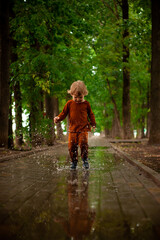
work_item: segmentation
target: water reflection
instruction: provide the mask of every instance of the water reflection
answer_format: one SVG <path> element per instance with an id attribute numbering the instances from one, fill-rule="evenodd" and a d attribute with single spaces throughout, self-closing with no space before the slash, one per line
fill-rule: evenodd
<path id="1" fill-rule="evenodd" d="M 85 237 L 90 234 L 91 230 L 95 217 L 95 211 L 89 207 L 88 196 L 89 174 L 89 171 L 85 171 L 82 175 L 80 181 L 79 180 L 77 171 L 70 171 L 67 182 L 68 205 L 68 219 L 60 218 L 59 217 L 54 220 L 59 223 L 63 226 L 63 227 L 67 235 L 73 239 L 77 240 L 84 239 L 84 236 Z"/>
<path id="2" fill-rule="evenodd" d="M 143 180 L 139 174 L 129 166 L 119 157 L 106 148 L 94 148 L 90 148 L 90 171 L 84 171 L 80 161 L 77 171 L 69 171 L 69 162 L 66 162 L 67 154 L 67 149 L 62 151 L 58 150 L 57 155 L 52 152 L 35 156 L 34 160 L 32 157 L 10 162 L 6 162 L 2 167 L 0 187 L 1 192 L 0 197 L 0 239 L 15 240 L 53 240 L 76 239 L 91 240 L 95 239 L 99 240 L 156 240 L 160 239 L 160 208 L 153 197 L 149 193 L 140 182 Z M 145 183 L 155 188 L 154 184 L 145 178 Z"/>

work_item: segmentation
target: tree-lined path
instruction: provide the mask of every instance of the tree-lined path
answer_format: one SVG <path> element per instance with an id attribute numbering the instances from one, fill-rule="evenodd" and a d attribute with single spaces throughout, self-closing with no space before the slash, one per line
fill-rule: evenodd
<path id="1" fill-rule="evenodd" d="M 138 170 L 127 162 L 113 150 L 105 138 L 95 138 L 90 138 L 90 147 L 89 151 L 90 163 L 90 170 L 84 170 L 80 160 L 77 171 L 71 171 L 68 156 L 67 144 L 60 145 L 43 152 L 37 153 L 24 158 L 14 159 L 7 161 L 1 162 L 0 167 L 0 231 L 1 239 L 47 240 L 52 239 L 102 239 L 115 240 L 120 239 L 125 240 L 134 239 L 155 240 L 160 238 L 160 190 L 158 186 L 154 184 L 150 178 L 146 178 L 141 171 Z"/>
<path id="2" fill-rule="evenodd" d="M 0 0 L 0 155 L 22 150 L 21 158 L 6 156 L 0 162 L 0 238 L 4 240 L 27 240 L 74 239 L 143 240 L 160 239 L 160 189 L 151 179 L 146 177 L 142 172 L 130 164 L 113 149 L 106 138 L 128 140 L 134 137 L 145 138 L 152 151 L 152 160 L 147 151 L 147 166 L 153 166 L 159 172 L 160 120 L 160 0 L 38 0 Z M 90 138 L 90 170 L 85 172 L 80 161 L 76 171 L 70 171 L 67 143 L 61 144 L 65 141 L 68 127 L 67 119 L 55 125 L 52 119 L 59 114 L 70 97 L 67 92 L 73 82 L 81 79 L 85 84 L 89 92 L 85 100 L 89 101 L 96 117 L 96 134 L 106 135 L 105 138 Z M 31 153 L 38 147 L 43 151 Z M 57 140 L 62 143 L 57 145 Z"/>

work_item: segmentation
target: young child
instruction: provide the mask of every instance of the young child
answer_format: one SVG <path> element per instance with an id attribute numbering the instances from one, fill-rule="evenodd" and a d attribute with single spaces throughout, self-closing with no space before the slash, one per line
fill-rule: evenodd
<path id="1" fill-rule="evenodd" d="M 90 105 L 88 101 L 84 100 L 84 95 L 85 97 L 88 93 L 87 89 L 83 81 L 78 80 L 78 81 L 73 82 L 73 83 L 68 91 L 68 93 L 72 96 L 72 100 L 69 100 L 64 107 L 62 112 L 57 116 L 54 118 L 54 122 L 57 123 L 63 120 L 68 114 L 69 118 L 69 130 L 68 147 L 71 159 L 72 164 L 71 165 L 71 169 L 76 169 L 77 164 L 78 160 L 78 144 L 80 147 L 81 151 L 81 155 L 83 162 L 83 166 L 87 169 L 89 168 L 88 157 L 88 132 L 91 131 L 91 125 L 95 131 L 96 124 L 95 119 L 95 118 Z"/>

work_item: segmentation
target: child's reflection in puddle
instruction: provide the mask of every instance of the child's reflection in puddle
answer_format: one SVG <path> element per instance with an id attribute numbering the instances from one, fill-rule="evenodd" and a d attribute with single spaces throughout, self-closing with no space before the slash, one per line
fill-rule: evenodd
<path id="1" fill-rule="evenodd" d="M 71 171 L 68 178 L 68 206 L 69 214 L 68 221 L 65 219 L 60 218 L 56 218 L 55 221 L 61 223 L 64 229 L 68 236 L 73 237 L 73 239 L 83 239 L 84 236 L 89 235 L 92 226 L 95 218 L 95 211 L 91 210 L 89 206 L 88 199 L 88 187 L 89 173 L 88 171 L 84 172 L 82 178 L 80 182 L 78 182 L 78 176 L 77 171 Z"/>

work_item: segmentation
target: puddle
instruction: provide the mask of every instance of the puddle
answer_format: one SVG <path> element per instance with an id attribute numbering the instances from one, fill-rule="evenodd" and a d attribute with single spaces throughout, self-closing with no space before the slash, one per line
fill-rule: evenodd
<path id="1" fill-rule="evenodd" d="M 58 240 L 65 239 L 118 240 L 145 240 L 158 239 L 156 233 L 157 229 L 150 219 L 143 213 L 138 212 L 140 207 L 136 201 L 137 210 L 131 211 L 128 203 L 131 199 L 129 189 L 125 190 L 119 175 L 119 170 L 124 163 L 123 160 L 113 154 L 108 147 L 91 147 L 89 150 L 89 156 L 90 170 L 84 170 L 80 160 L 76 171 L 70 170 L 70 165 L 67 150 L 65 154 L 55 153 L 52 152 L 35 156 L 24 159 L 24 168 L 21 168 L 22 164 L 17 165 L 17 171 L 20 171 L 19 175 L 16 175 L 16 168 L 14 172 L 15 181 L 17 181 L 17 188 L 15 188 L 13 196 L 11 194 L 7 202 L 0 206 L 1 216 L 0 234 L 2 239 L 31 240 L 49 240 L 53 239 Z M 28 178 L 30 182 L 25 189 L 22 182 L 20 187 L 18 182 L 23 173 L 26 177 L 23 183 L 28 184 Z M 6 188 L 11 191 L 10 186 L 6 184 Z M 12 174 L 13 172 L 13 164 L 12 166 Z M 125 197 L 128 193 L 128 198 Z"/>

